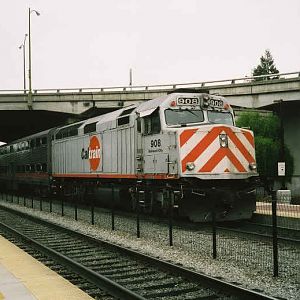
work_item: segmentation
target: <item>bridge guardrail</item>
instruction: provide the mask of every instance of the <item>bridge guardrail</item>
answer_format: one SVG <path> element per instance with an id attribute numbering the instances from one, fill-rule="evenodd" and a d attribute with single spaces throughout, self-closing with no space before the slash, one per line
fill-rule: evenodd
<path id="1" fill-rule="evenodd" d="M 126 86 L 104 87 L 82 88 L 70 88 L 48 89 L 33 89 L 33 94 L 62 93 L 73 93 L 114 92 L 122 92 L 143 91 L 141 92 L 150 91 L 160 90 L 162 89 L 169 90 L 177 88 L 202 88 L 214 86 L 218 86 L 240 84 L 247 84 L 255 82 L 260 79 L 264 80 L 274 79 L 278 79 L 280 80 L 285 79 L 300 78 L 300 71 L 297 72 L 282 73 L 247 77 L 243 77 L 220 80 L 198 82 L 184 83 L 159 84 L 155 85 L 148 85 Z M 27 95 L 29 90 L 23 90 L 25 89 L 17 90 L 0 90 L 0 94 L 22 94 Z"/>

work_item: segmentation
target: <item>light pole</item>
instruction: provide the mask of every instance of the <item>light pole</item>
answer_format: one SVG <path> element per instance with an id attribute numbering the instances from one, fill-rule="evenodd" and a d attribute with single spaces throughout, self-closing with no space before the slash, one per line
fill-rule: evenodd
<path id="1" fill-rule="evenodd" d="M 34 12 L 38 17 L 40 14 L 38 11 L 34 10 L 33 10 L 29 8 L 28 12 L 29 26 L 29 31 L 28 29 L 29 35 L 29 61 L 28 59 L 29 64 L 28 75 L 29 83 L 28 100 L 28 105 L 29 109 L 32 109 L 32 93 L 31 76 L 31 13 L 33 13 Z"/>
<path id="2" fill-rule="evenodd" d="M 26 39 L 28 35 L 29 34 L 25 34 L 25 35 L 24 39 L 23 44 L 22 43 L 19 47 L 19 49 L 23 49 L 23 81 L 24 93 L 26 93 L 26 46 L 25 48 L 26 43 Z"/>

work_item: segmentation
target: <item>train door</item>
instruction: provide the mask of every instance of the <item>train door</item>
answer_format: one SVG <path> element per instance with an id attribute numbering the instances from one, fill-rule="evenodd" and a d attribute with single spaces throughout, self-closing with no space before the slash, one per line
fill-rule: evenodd
<path id="1" fill-rule="evenodd" d="M 138 136 L 137 141 L 138 145 L 137 154 L 142 156 L 142 160 L 139 165 L 143 165 L 143 174 L 168 174 L 168 163 L 169 159 L 168 155 L 168 151 L 166 151 L 168 143 L 168 135 L 161 133 L 161 124 L 160 120 L 159 109 L 155 108 L 140 113 L 140 121 L 141 125 L 140 136 Z"/>

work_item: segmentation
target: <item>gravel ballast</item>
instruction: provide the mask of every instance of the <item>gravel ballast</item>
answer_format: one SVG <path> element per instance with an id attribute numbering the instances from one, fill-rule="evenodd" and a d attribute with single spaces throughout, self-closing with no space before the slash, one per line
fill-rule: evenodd
<path id="1" fill-rule="evenodd" d="M 279 278 L 274 278 L 271 272 L 264 271 L 260 266 L 254 267 L 245 255 L 242 260 L 234 260 L 228 252 L 225 257 L 214 259 L 211 258 L 211 241 L 210 237 L 202 234 L 198 236 L 201 238 L 201 249 L 192 245 L 186 246 L 185 242 L 190 242 L 190 240 L 177 241 L 175 236 L 173 248 L 168 245 L 168 237 L 167 226 L 164 224 L 151 224 L 151 226 L 147 226 L 143 223 L 141 229 L 141 236 L 138 240 L 135 235 L 135 220 L 120 216 L 116 216 L 116 231 L 111 231 L 110 226 L 111 222 L 109 214 L 101 211 L 95 214 L 95 225 L 89 224 L 90 220 L 90 211 L 86 210 L 82 210 L 78 211 L 79 221 L 74 221 L 74 208 L 65 206 L 65 218 L 59 215 L 59 207 L 52 209 L 57 213 L 51 213 L 36 210 L 11 203 L 0 201 L 1 205 L 15 209 L 39 217 L 100 239 L 108 241 L 168 261 L 179 264 L 192 270 L 225 280 L 229 282 L 238 283 L 247 288 L 263 291 L 265 294 L 282 299 L 299 299 L 300 287 L 300 270 L 292 273 L 293 277 L 287 272 L 289 269 L 293 270 L 299 266 L 299 260 L 282 258 L 287 260 L 284 265 L 286 270 L 281 270 Z M 233 244 L 237 243 L 235 248 L 240 247 L 244 243 L 247 248 L 250 241 L 237 241 L 237 237 L 223 239 L 222 243 L 227 242 Z M 185 232 L 182 228 L 179 237 L 182 239 L 187 236 L 198 233 Z M 299 254 L 299 249 L 295 249 L 292 253 Z M 38 201 L 34 206 L 38 208 Z"/>

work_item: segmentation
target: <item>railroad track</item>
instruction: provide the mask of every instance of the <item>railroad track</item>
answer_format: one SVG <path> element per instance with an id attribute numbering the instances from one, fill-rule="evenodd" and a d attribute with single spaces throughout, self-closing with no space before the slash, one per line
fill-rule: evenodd
<path id="1" fill-rule="evenodd" d="M 249 290 L 237 285 L 191 271 L 180 266 L 165 262 L 107 242 L 99 240 L 43 220 L 0 206 L 1 230 L 7 235 L 16 237 L 43 254 L 49 260 L 54 261 L 92 284 L 94 288 L 101 289 L 105 295 L 111 295 L 116 298 L 125 299 L 240 299 L 277 299 L 264 295 L 257 291 Z"/>
<path id="2" fill-rule="evenodd" d="M 242 221 L 220 225 L 217 228 L 243 234 L 248 234 L 265 238 L 272 238 L 272 232 L 273 228 L 272 225 L 256 223 L 254 223 L 247 221 Z M 277 226 L 278 238 L 279 241 L 287 242 L 291 242 L 296 244 L 300 244 L 300 230 L 287 228 L 283 227 Z"/>

